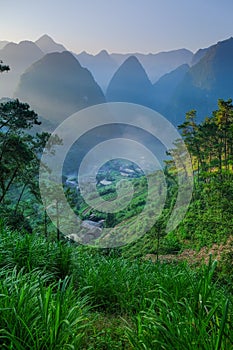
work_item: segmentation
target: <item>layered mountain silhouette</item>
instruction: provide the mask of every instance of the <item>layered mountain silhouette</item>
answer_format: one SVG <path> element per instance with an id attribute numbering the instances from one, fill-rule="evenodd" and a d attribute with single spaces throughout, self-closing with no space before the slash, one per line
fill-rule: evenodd
<path id="1" fill-rule="evenodd" d="M 49 120 L 56 123 L 60 122 L 70 115 L 79 110 L 89 106 L 105 102 L 105 99 L 102 91 L 93 78 L 91 74 L 87 69 L 83 68 L 74 56 L 70 53 L 66 51 L 61 53 L 51 53 L 46 55 L 30 67 L 26 71 L 21 77 L 15 96 L 29 103 L 34 110 L 40 115 Z"/>
<path id="2" fill-rule="evenodd" d="M 18 44 L 12 43 L 6 44 L 0 51 L 0 59 L 6 64 L 10 66 L 10 70 L 8 74 L 1 75 L 0 96 L 3 97 L 12 97 L 15 89 L 18 83 L 20 76 L 25 70 L 27 68 L 33 63 L 42 57 L 43 57 L 44 53 L 38 48 L 36 44 L 30 41 L 23 41 Z"/>
<path id="3" fill-rule="evenodd" d="M 181 123 L 184 119 L 185 113 L 190 110 L 193 109 L 197 110 L 200 122 L 208 115 L 210 115 L 213 110 L 217 109 L 217 101 L 219 98 L 228 99 L 233 97 L 233 46 L 233 38 L 219 42 L 207 49 L 204 55 L 198 63 L 189 69 L 184 78 L 178 86 L 174 95 L 167 107 L 167 116 L 176 124 Z"/>
<path id="4" fill-rule="evenodd" d="M 85 51 L 77 55 L 76 56 L 81 65 L 91 71 L 96 81 L 101 87 L 105 92 L 106 90 L 108 85 L 113 75 L 117 69 L 118 65 L 115 61 L 108 53 L 106 50 L 103 50 L 96 55 L 92 55 L 85 52 Z"/>
<path id="5" fill-rule="evenodd" d="M 155 104 L 154 106 L 156 110 L 162 114 L 166 112 L 166 109 L 168 104 L 170 100 L 173 96 L 176 90 L 180 83 L 184 78 L 185 74 L 189 71 L 190 68 L 188 64 L 183 64 L 171 72 L 166 74 L 159 79 L 154 85 L 153 92 L 154 92 L 155 100 Z"/>
<path id="6" fill-rule="evenodd" d="M 191 62 L 191 66 L 195 65 L 196 64 L 204 57 L 208 50 L 208 48 L 203 48 L 205 49 L 200 49 L 194 54 Z"/>
<path id="7" fill-rule="evenodd" d="M 1 49 L 9 43 L 8 41 L 0 41 L 0 49 Z"/>
<path id="8" fill-rule="evenodd" d="M 135 56 L 130 56 L 119 68 L 116 72 L 111 80 L 106 93 L 106 97 L 107 101 L 112 102 L 128 102 L 142 105 L 153 108 L 154 104 L 153 95 L 153 86 L 148 77 L 144 69 L 141 64 Z"/>
<path id="9" fill-rule="evenodd" d="M 88 68 L 91 72 L 97 82 L 101 87 L 105 91 L 111 79 L 118 68 L 131 56 L 135 56 L 143 66 L 149 78 L 153 83 L 157 81 L 160 77 L 169 72 L 175 69 L 179 66 L 183 64 L 191 64 L 193 54 L 191 51 L 184 49 L 180 49 L 167 52 L 163 52 L 155 54 L 142 54 L 138 53 L 120 54 L 116 53 L 110 54 L 105 50 L 103 50 L 96 55 L 89 54 L 84 51 L 76 56 L 82 66 Z"/>
<path id="10" fill-rule="evenodd" d="M 166 52 L 160 52 L 156 54 L 143 54 L 139 53 L 131 54 L 112 54 L 111 57 L 115 59 L 118 64 L 122 64 L 127 58 L 133 55 L 137 58 L 144 68 L 148 76 L 152 83 L 154 83 L 161 77 L 165 74 L 172 71 L 178 67 L 183 64 L 189 64 L 190 66 L 193 57 L 193 53 L 186 49 L 177 49 L 179 50 L 174 50 Z"/>
<path id="11" fill-rule="evenodd" d="M 109 54 L 105 49 L 95 56 L 84 52 L 78 55 L 72 54 L 66 51 L 64 46 L 57 43 L 47 35 L 44 35 L 34 43 L 30 41 L 23 41 L 18 44 L 0 41 L 0 60 L 10 66 L 10 72 L 0 75 L 0 98 L 11 98 L 15 96 L 29 103 L 40 114 L 52 122 L 58 122 L 77 110 L 105 101 L 105 97 L 99 85 L 106 91 L 106 101 L 113 101 L 130 102 L 143 105 L 157 110 L 163 114 L 175 124 L 180 124 L 184 119 L 185 113 L 191 109 L 196 109 L 200 120 L 202 120 L 216 108 L 218 98 L 228 99 L 233 97 L 233 38 L 222 41 L 208 48 L 198 50 L 194 55 L 191 51 L 183 49 L 153 54 Z"/>
<path id="12" fill-rule="evenodd" d="M 67 51 L 65 47 L 61 44 L 56 43 L 51 37 L 46 34 L 45 34 L 36 41 L 35 42 L 36 45 L 45 53 L 60 52 Z"/>

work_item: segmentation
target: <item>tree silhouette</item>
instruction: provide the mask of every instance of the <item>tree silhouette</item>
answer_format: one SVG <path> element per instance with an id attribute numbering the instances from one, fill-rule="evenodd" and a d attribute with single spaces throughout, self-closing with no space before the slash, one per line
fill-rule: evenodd
<path id="1" fill-rule="evenodd" d="M 3 65 L 3 63 L 0 59 L 0 73 L 9 71 L 10 70 L 9 66 L 5 65 Z"/>

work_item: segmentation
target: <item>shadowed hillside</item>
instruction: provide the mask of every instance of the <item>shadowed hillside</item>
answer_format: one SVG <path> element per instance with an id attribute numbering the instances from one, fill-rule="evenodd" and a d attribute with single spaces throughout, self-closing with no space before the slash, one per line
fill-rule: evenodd
<path id="1" fill-rule="evenodd" d="M 2 97 L 12 97 L 14 93 L 16 87 L 19 81 L 20 76 L 25 70 L 27 68 L 33 63 L 43 57 L 44 53 L 31 41 L 23 41 L 18 44 L 12 43 L 6 44 L 0 51 L 0 59 L 5 62 L 10 66 L 10 71 L 8 74 L 1 76 L 0 95 Z"/>
<path id="2" fill-rule="evenodd" d="M 60 122 L 70 115 L 79 110 L 105 101 L 104 95 L 88 70 L 82 67 L 72 54 L 67 51 L 62 53 L 54 53 L 48 54 L 29 68 L 21 77 L 15 96 L 29 103 L 36 112 L 51 121 Z"/>
<path id="3" fill-rule="evenodd" d="M 216 102 L 218 98 L 227 99 L 233 97 L 233 82 L 232 78 L 233 74 L 233 38 L 220 42 L 210 47 L 200 61 L 189 70 L 182 81 L 179 85 L 167 109 L 167 115 L 176 125 L 182 122 L 183 117 L 187 111 L 194 109 L 198 110 L 199 120 L 203 120 L 213 110 L 217 108 L 217 104 Z"/>
<path id="4" fill-rule="evenodd" d="M 153 107 L 153 87 L 144 69 L 138 60 L 135 56 L 130 56 L 120 67 L 114 75 L 109 85 L 106 93 L 106 97 L 107 101 L 116 102 L 127 102 L 139 104 L 149 107 Z"/>

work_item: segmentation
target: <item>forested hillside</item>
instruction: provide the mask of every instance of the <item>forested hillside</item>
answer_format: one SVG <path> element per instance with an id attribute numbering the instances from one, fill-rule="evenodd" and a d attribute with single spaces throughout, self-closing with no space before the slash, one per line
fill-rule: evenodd
<path id="1" fill-rule="evenodd" d="M 41 154 L 50 135 L 46 133 L 32 133 L 33 128 L 41 122 L 29 105 L 16 99 L 0 103 L 0 329 L 0 348 L 5 349 L 118 349 L 168 349 L 201 349 L 228 350 L 233 347 L 233 300 L 232 296 L 233 274 L 232 234 L 233 218 L 233 109 L 232 100 L 218 100 L 218 109 L 199 124 L 198 111 L 190 110 L 179 128 L 191 157 L 194 174 L 194 185 L 193 196 L 187 214 L 178 227 L 169 233 L 165 230 L 179 190 L 176 167 L 172 156 L 179 145 L 179 139 L 170 152 L 170 158 L 165 161 L 163 171 L 167 186 L 167 198 L 161 215 L 154 225 L 145 235 L 125 246 L 101 249 L 83 245 L 59 230 L 59 216 L 62 209 L 57 198 L 57 228 L 52 224 L 41 201 L 38 181 Z M 92 208 L 83 200 L 75 179 L 64 178 L 64 191 L 74 211 L 86 225 L 101 222 L 107 227 L 118 227 L 120 222 L 131 221 L 144 209 L 148 193 L 147 176 L 132 163 L 119 160 L 101 170 L 97 177 L 97 188 L 103 199 L 112 201 L 116 196 L 116 183 L 127 176 L 134 189 L 134 196 L 128 208 L 115 214 L 103 214 Z M 195 254 L 214 245 L 221 247 L 216 255 L 205 254 L 206 261 L 194 260 Z M 54 145 L 62 145 L 62 140 L 54 135 L 48 150 L 52 155 Z M 127 234 L 133 236 L 137 230 L 145 230 L 147 220 Z M 10 68 L 0 63 L 0 71 L 5 72 Z M 191 259 L 186 252 L 191 249 L 195 252 Z M 158 190 L 156 186 L 149 191 Z"/>

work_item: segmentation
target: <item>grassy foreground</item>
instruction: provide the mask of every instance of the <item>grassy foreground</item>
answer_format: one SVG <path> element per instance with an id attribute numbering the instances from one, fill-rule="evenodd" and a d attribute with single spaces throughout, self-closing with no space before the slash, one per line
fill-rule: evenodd
<path id="1" fill-rule="evenodd" d="M 215 272 L 216 262 L 210 262 L 208 266 L 203 266 L 195 271 L 184 264 L 153 263 L 149 261 L 133 260 L 108 255 L 85 248 L 73 246 L 63 242 L 47 242 L 41 236 L 22 234 L 5 229 L 2 224 L 0 232 L 0 348 L 17 350 L 48 349 L 144 349 L 193 350 L 197 349 L 216 350 L 226 350 L 233 349 L 233 316 L 232 297 L 217 281 Z"/>

